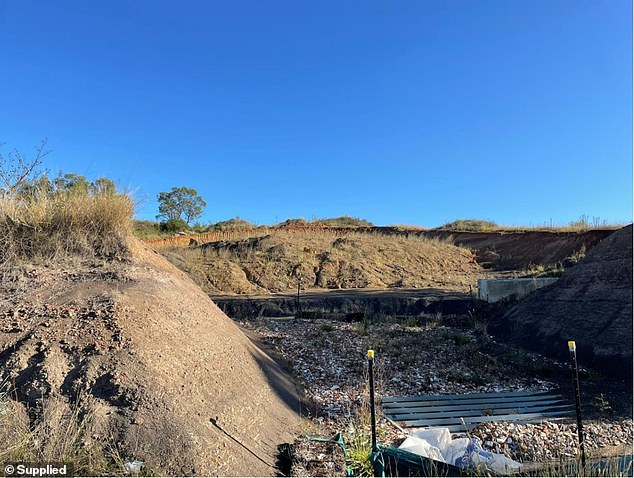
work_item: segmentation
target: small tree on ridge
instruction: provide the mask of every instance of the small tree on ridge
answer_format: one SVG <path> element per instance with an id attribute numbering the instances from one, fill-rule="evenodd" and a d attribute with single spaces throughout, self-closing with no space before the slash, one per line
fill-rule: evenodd
<path id="1" fill-rule="evenodd" d="M 167 221 L 184 220 L 188 225 L 194 220 L 198 218 L 202 215 L 203 208 L 206 207 L 206 202 L 200 197 L 195 189 L 184 187 L 174 187 L 168 192 L 160 192 L 158 196 L 159 208 L 159 213 L 156 218 Z"/>

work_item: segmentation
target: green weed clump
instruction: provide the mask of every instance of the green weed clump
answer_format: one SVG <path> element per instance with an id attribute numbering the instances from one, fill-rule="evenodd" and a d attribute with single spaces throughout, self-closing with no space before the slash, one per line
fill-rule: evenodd
<path id="1" fill-rule="evenodd" d="M 63 257 L 76 256 L 112 258 L 125 255 L 127 240 L 132 231 L 132 218 L 134 205 L 130 196 L 118 193 L 113 188 L 89 187 L 55 187 L 54 183 L 41 182 L 16 194 L 9 194 L 0 190 L 0 265 L 10 265 L 23 260 L 52 260 Z"/>

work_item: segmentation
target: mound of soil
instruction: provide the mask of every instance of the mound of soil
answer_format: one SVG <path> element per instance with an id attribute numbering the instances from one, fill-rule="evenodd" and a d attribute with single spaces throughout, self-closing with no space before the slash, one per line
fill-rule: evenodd
<path id="1" fill-rule="evenodd" d="M 130 260 L 125 263 L 75 265 L 71 268 L 39 267 L 3 280 L 0 292 L 0 367 L 14 385 L 14 399 L 25 411 L 33 428 L 52 418 L 45 412 L 51 403 L 62 404 L 69 415 L 77 405 L 86 424 L 84 441 L 98 443 L 107 455 L 115 454 L 125 460 L 141 459 L 149 469 L 168 475 L 273 475 L 277 445 L 298 435 L 298 398 L 291 391 L 278 394 L 277 387 L 285 375 L 266 353 L 257 347 L 211 301 L 188 277 L 156 253 L 134 241 Z M 44 424 L 54 430 L 58 423 L 51 422 Z"/>
<path id="2" fill-rule="evenodd" d="M 540 289 L 510 309 L 491 330 L 495 334 L 529 349 L 564 360 L 568 357 L 567 340 L 577 341 L 578 361 L 608 374 L 632 379 L 632 273 L 632 224 L 617 231 L 599 243 L 578 265 L 566 272 L 562 278 L 551 286 Z"/>
<path id="3" fill-rule="evenodd" d="M 164 252 L 167 258 L 181 269 L 187 271 L 207 293 L 261 294 L 296 291 L 299 283 L 302 289 L 412 288 L 436 287 L 451 290 L 468 291 L 483 274 L 482 268 L 477 264 L 471 251 L 432 238 L 374 235 L 349 231 L 345 233 L 324 231 L 277 231 L 262 237 L 212 242 L 190 249 L 176 248 Z"/>

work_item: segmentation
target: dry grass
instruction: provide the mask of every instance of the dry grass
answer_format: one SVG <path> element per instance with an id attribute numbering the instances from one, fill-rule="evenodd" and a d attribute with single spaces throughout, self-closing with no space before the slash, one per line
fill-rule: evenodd
<path id="1" fill-rule="evenodd" d="M 113 193 L 98 193 L 92 194 L 67 191 L 59 191 L 50 195 L 38 192 L 23 196 L 0 195 L 0 265 L 10 265 L 22 260 L 52 260 L 73 255 L 102 257 L 106 258 L 117 257 L 125 252 L 127 239 L 131 233 L 132 227 L 133 201 L 128 195 Z"/>
<path id="2" fill-rule="evenodd" d="M 537 231 L 560 232 L 585 232 L 591 230 L 615 230 L 624 227 L 626 223 L 610 223 L 600 218 L 596 217 L 591 218 L 586 215 L 581 215 L 579 219 L 571 222 L 565 225 L 559 225 L 551 223 L 546 223 L 530 225 L 499 225 L 492 221 L 473 219 L 460 219 L 446 224 L 436 229 L 459 232 L 522 232 Z"/>
<path id="3" fill-rule="evenodd" d="M 277 230 L 266 236 L 213 242 L 194 249 L 174 248 L 163 253 L 168 259 L 189 274 L 208 293 L 224 292 L 246 294 L 290 291 L 297 290 L 298 281 L 303 289 L 407 288 L 422 287 L 439 287 L 467 291 L 481 272 L 470 251 L 436 239 L 410 234 L 388 236 L 352 230 L 345 232 L 324 229 L 319 231 L 289 231 Z"/>
<path id="4" fill-rule="evenodd" d="M 23 405 L 9 398 L 7 383 L 5 381 L 0 392 L 0 464 L 15 463 L 66 463 L 76 476 L 124 475 L 124 463 L 114 446 L 109 447 L 100 440 L 95 439 L 93 427 L 94 415 L 91 411 L 87 401 L 70 403 L 60 397 L 45 402 L 43 408 L 37 411 L 38 419 L 32 421 Z"/>

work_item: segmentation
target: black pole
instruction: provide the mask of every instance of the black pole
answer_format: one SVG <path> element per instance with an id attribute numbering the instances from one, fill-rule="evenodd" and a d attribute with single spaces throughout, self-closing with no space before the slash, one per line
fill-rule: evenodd
<path id="1" fill-rule="evenodd" d="M 573 379 L 573 384 L 575 391 L 576 413 L 578 432 L 579 445 L 581 454 L 581 463 L 583 468 L 585 468 L 586 461 L 584 443 L 584 436 L 581 415 L 580 396 L 579 387 L 578 368 L 576 354 L 576 345 L 574 341 L 569 341 L 568 345 L 570 353 Z"/>
<path id="2" fill-rule="evenodd" d="M 376 431 L 375 399 L 374 388 L 374 373 L 373 369 L 374 361 L 374 350 L 368 350 L 367 354 L 368 358 L 369 381 L 370 387 L 370 401 L 371 421 L 372 443 L 372 451 L 374 452 L 378 450 L 377 446 Z"/>
<path id="3" fill-rule="evenodd" d="M 298 277 L 297 290 L 296 310 L 296 317 L 297 319 L 300 315 L 300 298 L 301 282 L 301 278 Z"/>

